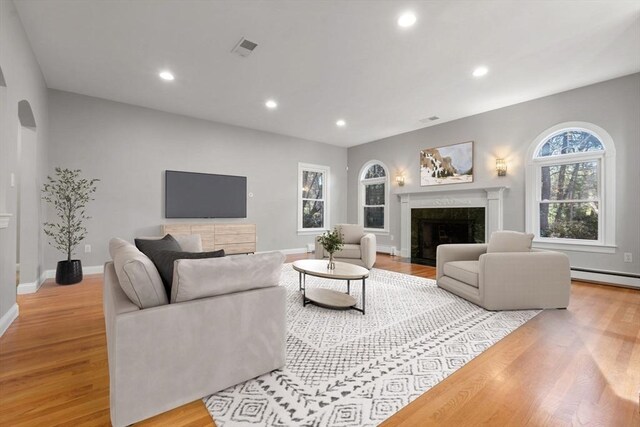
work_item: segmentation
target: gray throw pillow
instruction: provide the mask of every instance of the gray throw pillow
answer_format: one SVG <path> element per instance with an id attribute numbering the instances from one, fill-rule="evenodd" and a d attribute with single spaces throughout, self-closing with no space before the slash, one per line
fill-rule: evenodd
<path id="1" fill-rule="evenodd" d="M 171 251 L 164 250 L 152 252 L 150 257 L 157 269 L 160 275 L 166 291 L 167 295 L 171 295 L 171 290 L 173 278 L 174 266 L 175 261 L 179 259 L 200 259 L 224 257 L 226 252 L 221 248 L 220 250 L 208 252 L 193 252 Z"/>
<path id="2" fill-rule="evenodd" d="M 148 257 L 152 259 L 152 253 L 158 251 L 164 250 L 180 252 L 182 249 L 174 237 L 168 234 L 161 239 L 148 239 L 136 238 L 134 239 L 135 245 L 138 249 Z"/>

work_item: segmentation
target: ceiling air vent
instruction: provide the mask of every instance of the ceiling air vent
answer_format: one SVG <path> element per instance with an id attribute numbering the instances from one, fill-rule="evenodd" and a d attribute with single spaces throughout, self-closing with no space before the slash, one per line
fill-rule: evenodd
<path id="1" fill-rule="evenodd" d="M 431 121 L 435 121 L 440 119 L 439 118 L 438 116 L 431 116 L 431 117 L 420 119 L 419 121 L 423 123 L 427 123 Z"/>
<path id="2" fill-rule="evenodd" d="M 242 37 L 232 50 L 231 52 L 240 55 L 238 56 L 246 57 L 250 55 L 257 46 L 257 43 L 252 42 Z"/>

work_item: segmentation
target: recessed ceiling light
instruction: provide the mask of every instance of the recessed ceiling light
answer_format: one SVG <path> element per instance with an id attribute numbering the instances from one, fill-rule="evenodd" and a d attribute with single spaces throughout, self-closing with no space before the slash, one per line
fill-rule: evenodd
<path id="1" fill-rule="evenodd" d="M 400 27 L 410 27 L 414 25 L 417 19 L 415 14 L 411 12 L 405 12 L 399 17 L 397 22 Z"/>
<path id="2" fill-rule="evenodd" d="M 346 121 L 342 119 L 340 119 L 336 121 L 336 125 L 339 127 L 343 127 L 346 126 Z"/>
<path id="3" fill-rule="evenodd" d="M 481 77 L 487 74 L 488 72 L 488 68 L 484 66 L 480 66 L 475 69 L 472 74 L 473 74 L 474 77 Z"/>
<path id="4" fill-rule="evenodd" d="M 171 72 L 167 71 L 163 71 L 159 73 L 160 78 L 167 81 L 173 81 L 175 78 L 173 74 Z"/>
<path id="5" fill-rule="evenodd" d="M 277 108 L 278 105 L 277 102 L 271 99 L 270 99 L 265 102 L 265 106 L 270 109 L 274 109 Z"/>

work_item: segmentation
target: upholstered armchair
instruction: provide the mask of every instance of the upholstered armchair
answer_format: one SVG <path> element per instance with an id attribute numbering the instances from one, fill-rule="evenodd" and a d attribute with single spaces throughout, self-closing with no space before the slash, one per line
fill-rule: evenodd
<path id="1" fill-rule="evenodd" d="M 532 235 L 510 231 L 500 231 L 492 234 L 488 244 L 445 244 L 437 247 L 437 282 L 438 286 L 488 310 L 546 309 L 553 308 L 565 308 L 569 305 L 570 289 L 570 266 L 568 257 L 563 253 L 548 251 L 531 250 Z"/>
<path id="2" fill-rule="evenodd" d="M 334 260 L 339 261 L 346 262 L 362 266 L 368 269 L 372 268 L 376 261 L 376 236 L 371 233 L 365 233 L 363 225 L 349 224 L 339 224 L 335 226 L 344 238 L 344 245 L 342 249 L 334 253 Z M 315 246 L 315 259 L 329 258 L 329 254 L 325 252 L 322 246 L 316 237 Z"/>

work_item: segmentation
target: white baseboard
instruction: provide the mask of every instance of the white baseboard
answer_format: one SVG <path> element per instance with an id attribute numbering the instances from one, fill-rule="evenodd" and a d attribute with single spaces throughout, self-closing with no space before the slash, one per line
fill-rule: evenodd
<path id="1" fill-rule="evenodd" d="M 640 278 L 630 277 L 612 274 L 597 273 L 571 270 L 571 279 L 582 280 L 606 284 L 610 284 L 633 288 L 640 289 Z"/>
<path id="2" fill-rule="evenodd" d="M 377 245 L 377 249 L 376 247 L 377 252 L 390 254 L 391 255 L 399 255 L 400 251 L 396 247 L 388 245 Z"/>
<path id="3" fill-rule="evenodd" d="M 282 249 L 277 251 L 284 253 L 285 255 L 302 254 L 308 253 L 307 248 L 303 247 L 299 248 Z"/>
<path id="4" fill-rule="evenodd" d="M 33 282 L 26 283 L 22 283 L 17 286 L 17 294 L 29 294 L 37 292 L 43 284 L 45 280 L 55 278 L 56 270 L 52 269 L 53 270 L 47 270 L 43 272 L 38 280 Z M 83 267 L 83 275 L 99 274 L 103 273 L 104 268 L 103 264 L 98 266 L 91 266 Z"/>
<path id="5" fill-rule="evenodd" d="M 104 265 L 99 265 L 97 266 L 84 266 L 82 267 L 83 273 L 83 275 L 100 274 L 102 274 L 104 270 Z M 46 279 L 50 279 L 55 278 L 56 271 L 57 270 L 54 269 L 50 270 L 46 270 L 44 274 L 46 278 Z"/>
<path id="6" fill-rule="evenodd" d="M 0 336 L 2 336 L 6 331 L 12 323 L 19 315 L 19 307 L 17 303 L 13 303 L 15 304 L 0 318 Z"/>
<path id="7" fill-rule="evenodd" d="M 37 292 L 47 278 L 47 271 L 44 271 L 36 281 L 32 282 L 22 283 L 18 284 L 17 289 L 17 294 L 21 295 L 24 294 L 29 294 Z"/>
<path id="8" fill-rule="evenodd" d="M 39 289 L 42 284 L 43 283 L 38 280 L 37 281 L 18 284 L 17 289 L 17 294 L 21 295 L 24 294 L 28 294 L 35 293 Z"/>

